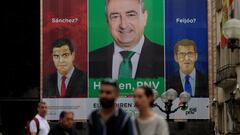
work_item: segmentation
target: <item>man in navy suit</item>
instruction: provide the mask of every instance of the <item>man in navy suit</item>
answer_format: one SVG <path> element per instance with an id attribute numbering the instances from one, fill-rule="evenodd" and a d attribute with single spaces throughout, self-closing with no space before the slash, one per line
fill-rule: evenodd
<path id="1" fill-rule="evenodd" d="M 52 50 L 52 55 L 54 64 L 57 70 L 58 71 L 54 73 L 49 75 L 44 78 L 43 87 L 43 97 L 46 98 L 72 98 L 87 97 L 87 78 L 86 74 L 82 71 L 81 71 L 75 66 L 74 66 L 73 62 L 75 58 L 75 53 L 74 48 L 70 40 L 66 39 L 58 39 L 53 43 Z"/>
<path id="2" fill-rule="evenodd" d="M 198 55 L 196 47 L 196 43 L 194 41 L 186 39 L 177 42 L 174 49 L 174 58 L 176 62 L 179 65 L 180 69 L 176 73 L 169 77 L 167 77 L 167 89 L 172 88 L 176 90 L 177 90 L 178 94 L 179 94 L 184 91 L 188 92 L 192 97 L 208 97 L 209 94 L 208 89 L 208 77 L 195 68 L 195 62 L 197 61 Z"/>
<path id="3" fill-rule="evenodd" d="M 92 78 L 100 78 L 109 77 L 114 79 L 125 78 L 156 78 L 164 76 L 164 51 L 163 47 L 152 42 L 144 35 L 144 28 L 146 24 L 148 14 L 144 7 L 144 0 L 106 0 L 106 15 L 109 28 L 114 42 L 102 48 L 96 50 L 90 53 L 89 60 L 89 67 L 90 65 L 89 76 Z"/>

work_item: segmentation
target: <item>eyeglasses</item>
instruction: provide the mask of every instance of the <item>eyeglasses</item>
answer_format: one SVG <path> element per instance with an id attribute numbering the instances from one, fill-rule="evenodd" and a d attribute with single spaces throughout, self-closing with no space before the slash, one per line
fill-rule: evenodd
<path id="1" fill-rule="evenodd" d="M 196 52 L 186 52 L 188 53 L 180 52 L 182 53 L 177 53 L 177 55 L 181 58 L 183 58 L 187 56 L 190 57 L 194 57 L 195 53 Z"/>

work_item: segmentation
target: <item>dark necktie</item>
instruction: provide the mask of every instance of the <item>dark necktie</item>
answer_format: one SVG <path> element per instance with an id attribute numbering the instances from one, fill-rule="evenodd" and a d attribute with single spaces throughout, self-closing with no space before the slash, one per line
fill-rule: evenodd
<path id="1" fill-rule="evenodd" d="M 61 97 L 65 97 L 66 93 L 66 83 L 65 85 L 66 76 L 62 76 L 61 79 Z"/>
<path id="2" fill-rule="evenodd" d="M 187 74 L 185 77 L 185 91 L 189 93 L 190 95 L 191 97 L 192 95 L 192 88 L 189 80 L 190 78 L 189 74 L 188 76 Z"/>
<path id="3" fill-rule="evenodd" d="M 120 52 L 120 53 L 123 59 L 120 65 L 119 69 L 119 73 L 118 78 L 132 78 L 132 65 L 131 60 L 132 56 L 136 53 L 135 52 L 129 51 L 124 51 Z"/>

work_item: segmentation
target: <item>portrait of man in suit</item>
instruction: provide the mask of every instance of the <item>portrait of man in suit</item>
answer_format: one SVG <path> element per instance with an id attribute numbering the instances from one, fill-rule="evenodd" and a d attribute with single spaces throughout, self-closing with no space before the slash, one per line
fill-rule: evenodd
<path id="1" fill-rule="evenodd" d="M 152 42 L 144 34 L 144 29 L 147 22 L 148 15 L 147 11 L 144 6 L 144 0 L 106 0 L 105 5 L 106 18 L 107 22 L 113 41 L 114 42 L 106 46 L 90 52 L 89 59 L 89 74 L 90 78 L 111 78 L 115 79 L 128 78 L 156 78 L 164 76 L 164 50 L 162 46 Z"/>
<path id="2" fill-rule="evenodd" d="M 43 97 L 46 98 L 74 98 L 87 97 L 87 74 L 77 68 L 74 64 L 75 54 L 74 47 L 70 40 L 66 38 L 62 38 L 64 39 L 59 39 L 53 42 L 52 47 L 52 57 L 56 70 L 57 71 L 47 76 L 44 78 L 43 85 Z"/>
<path id="3" fill-rule="evenodd" d="M 199 71 L 195 66 L 195 64 L 198 59 L 197 47 L 196 43 L 192 40 L 186 39 L 184 39 L 179 41 L 175 44 L 174 51 L 174 57 L 175 61 L 179 66 L 179 70 L 171 76 L 167 77 L 167 81 L 166 86 L 167 84 L 167 89 L 171 88 L 175 89 L 178 93 L 179 94 L 184 91 L 188 92 L 192 97 L 208 97 L 209 94 L 208 89 L 208 77 Z"/>

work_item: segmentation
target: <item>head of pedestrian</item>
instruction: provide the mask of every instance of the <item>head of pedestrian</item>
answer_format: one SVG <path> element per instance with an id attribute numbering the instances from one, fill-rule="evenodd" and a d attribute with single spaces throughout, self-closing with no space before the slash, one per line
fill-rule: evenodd
<path id="1" fill-rule="evenodd" d="M 48 111 L 48 107 L 46 102 L 41 101 L 41 102 L 38 103 L 38 105 L 37 109 L 38 113 L 41 117 L 45 117 L 46 116 Z"/>
<path id="2" fill-rule="evenodd" d="M 140 111 L 144 110 L 148 110 L 152 108 L 154 105 L 154 100 L 155 96 L 154 94 L 154 90 L 148 86 L 139 86 L 141 87 L 137 87 L 134 91 L 134 99 L 135 105 L 139 110 Z"/>
<path id="3" fill-rule="evenodd" d="M 115 103 L 119 96 L 119 90 L 118 85 L 116 81 L 111 79 L 105 79 L 101 81 L 100 92 L 99 101 L 100 99 L 100 104 L 103 109 L 110 109 L 115 107 Z"/>
<path id="4" fill-rule="evenodd" d="M 60 114 L 59 119 L 59 123 L 61 127 L 65 129 L 69 129 L 73 127 L 74 119 L 74 113 L 69 111 L 62 111 Z"/>

